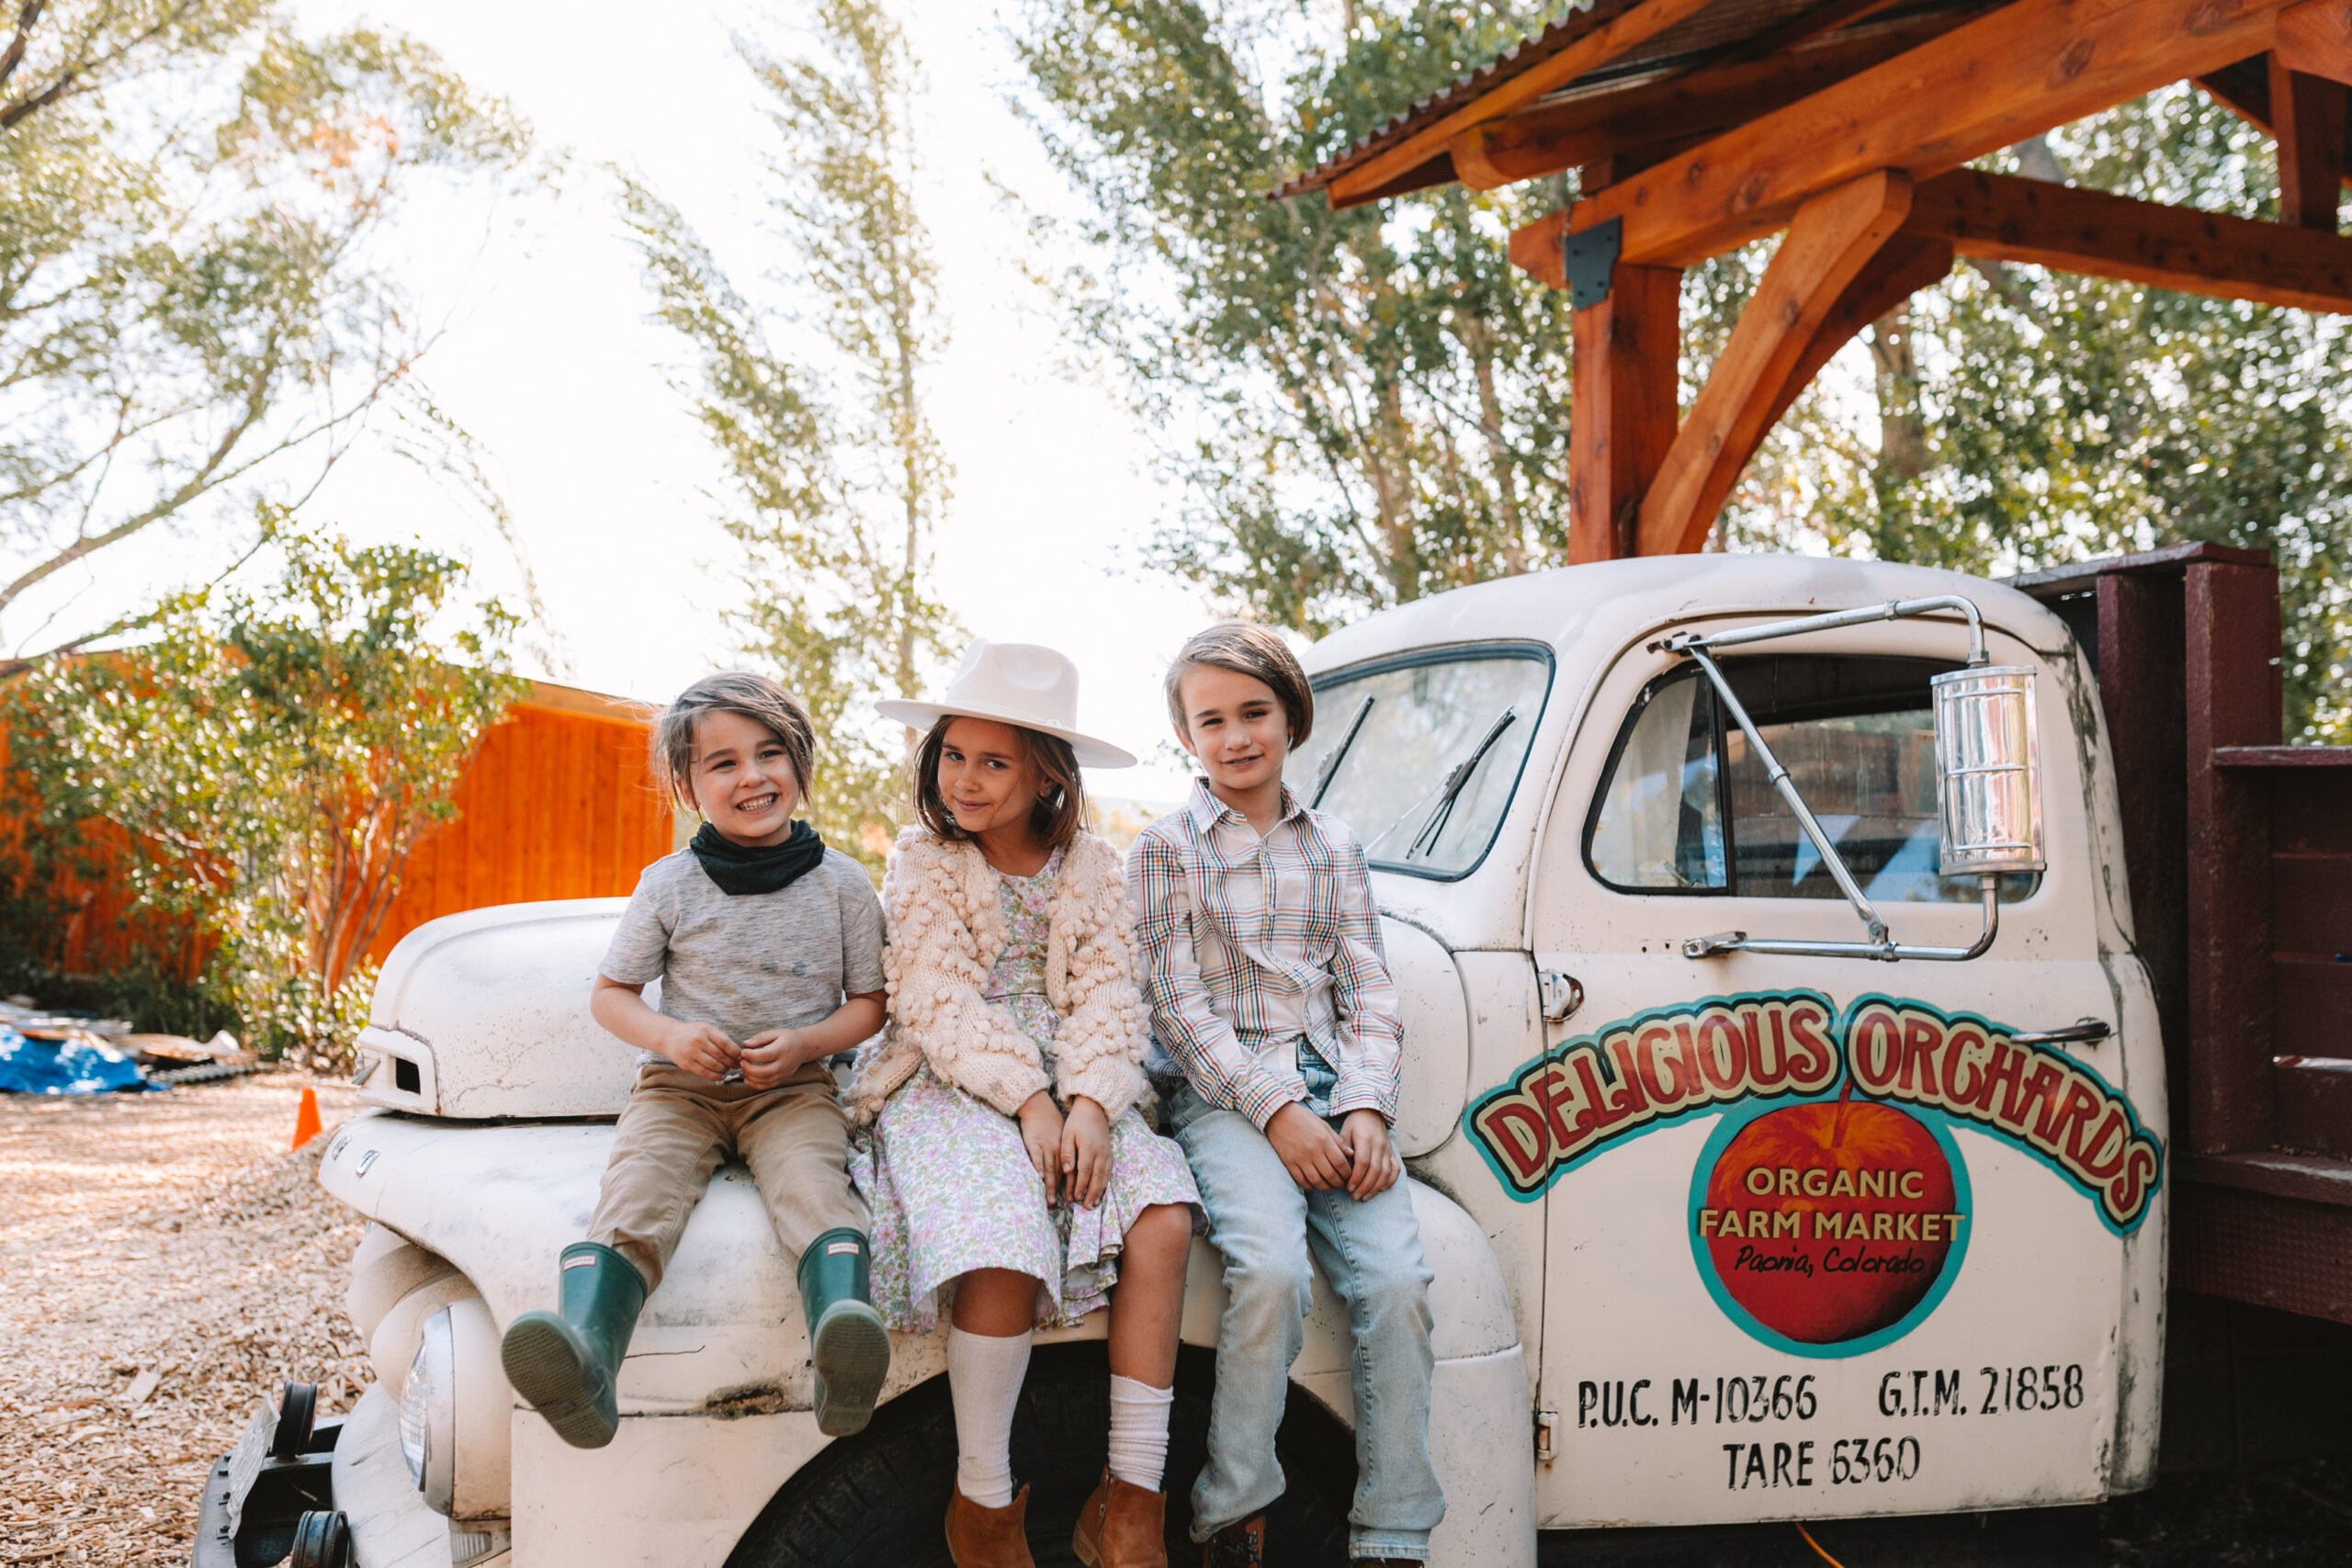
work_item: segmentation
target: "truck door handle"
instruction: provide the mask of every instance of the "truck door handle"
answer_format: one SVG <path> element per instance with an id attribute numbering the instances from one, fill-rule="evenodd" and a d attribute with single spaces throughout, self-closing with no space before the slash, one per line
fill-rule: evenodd
<path id="1" fill-rule="evenodd" d="M 1546 1021 L 1555 1023 L 1564 1021 L 1580 1009 L 1585 999 L 1583 987 L 1574 976 L 1558 972 L 1546 970 L 1539 973 L 1539 990 L 1544 1017 Z"/>
<path id="2" fill-rule="evenodd" d="M 2040 1032 L 2012 1033 L 2008 1037 L 2012 1043 L 2067 1045 L 2096 1043 L 2109 1038 L 2113 1032 L 2111 1026 L 2104 1021 L 2086 1017 L 2072 1025 Z"/>

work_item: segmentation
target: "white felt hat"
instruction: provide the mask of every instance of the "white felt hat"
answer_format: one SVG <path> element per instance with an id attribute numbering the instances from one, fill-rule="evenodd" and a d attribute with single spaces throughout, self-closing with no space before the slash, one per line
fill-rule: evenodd
<path id="1" fill-rule="evenodd" d="M 882 716 L 924 730 L 944 716 L 971 716 L 1038 731 L 1069 742 L 1080 764 L 1102 769 L 1136 766 L 1137 759 L 1125 750 L 1075 729 L 1079 676 L 1075 664 L 1059 651 L 1038 645 L 989 642 L 981 638 L 971 645 L 940 701 L 884 700 L 876 705 Z"/>

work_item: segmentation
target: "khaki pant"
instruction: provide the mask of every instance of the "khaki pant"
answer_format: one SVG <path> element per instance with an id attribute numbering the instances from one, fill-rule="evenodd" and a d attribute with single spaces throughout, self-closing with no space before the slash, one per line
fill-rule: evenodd
<path id="1" fill-rule="evenodd" d="M 664 1063 L 643 1066 L 621 1117 L 588 1238 L 612 1247 L 628 1258 L 645 1277 L 649 1292 L 658 1285 L 694 1208 L 723 1159 L 732 1154 L 750 1167 L 776 1235 L 795 1265 L 811 1239 L 836 1227 L 866 1232 L 870 1217 L 846 1175 L 849 1125 L 829 1069 L 813 1062 L 783 1085 L 762 1091 L 741 1084 L 718 1084 Z"/>

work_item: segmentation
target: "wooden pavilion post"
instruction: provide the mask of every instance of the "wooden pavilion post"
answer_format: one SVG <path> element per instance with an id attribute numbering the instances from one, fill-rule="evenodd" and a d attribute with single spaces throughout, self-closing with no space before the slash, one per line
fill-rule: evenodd
<path id="1" fill-rule="evenodd" d="M 2291 69 L 2282 50 L 2268 54 L 2271 110 L 2274 123 L 2282 224 L 2335 233 L 2338 227 L 2338 210 L 2347 169 L 2346 129 L 2348 91 L 2341 82 Z"/>
<path id="2" fill-rule="evenodd" d="M 1675 439 L 1679 412 L 1679 268 L 1629 266 L 1616 268 L 1606 299 L 1574 311 L 1567 557 L 1571 564 L 1615 558 L 1636 553 L 1636 525 L 1645 496 Z"/>

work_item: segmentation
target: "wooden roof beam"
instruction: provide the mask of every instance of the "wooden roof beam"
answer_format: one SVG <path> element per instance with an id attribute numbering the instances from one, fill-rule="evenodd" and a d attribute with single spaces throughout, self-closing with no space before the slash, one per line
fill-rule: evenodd
<path id="1" fill-rule="evenodd" d="M 2098 191 L 1972 170 L 1958 170 L 1916 186 L 1905 231 L 1949 243 L 1958 254 L 1985 260 L 2024 263 L 2179 291 L 2326 312 L 2352 314 L 2352 237 L 2131 199 Z"/>
<path id="2" fill-rule="evenodd" d="M 2339 81 L 2290 69 L 2284 49 L 2277 49 L 2268 55 L 2281 223 L 2334 234 L 2338 229 L 2338 211 L 2347 171 L 2347 88 Z"/>
<path id="3" fill-rule="evenodd" d="M 2244 61 L 2197 76 L 2193 84 L 2205 94 L 2266 136 L 2275 136 L 2268 80 L 2270 56 L 2267 54 Z M 2346 148 L 2352 148 L 2352 101 L 2347 101 L 2345 137 Z M 2345 185 L 2352 187 L 2352 170 L 2346 171 Z"/>
<path id="4" fill-rule="evenodd" d="M 1858 38 L 1826 40 L 1764 59 L 1717 62 L 1645 85 L 1555 105 L 1541 105 L 1464 130 L 1448 145 L 1455 175 L 1472 188 L 1488 190 L 1559 173 L 1618 154 L 1714 131 L 1783 107 L 1900 53 L 1948 28 L 1948 17 L 1931 16 L 1899 24 L 1872 27 Z"/>
<path id="5" fill-rule="evenodd" d="M 1900 232 L 1913 197 L 1912 182 L 1897 171 L 1877 171 L 1811 198 L 1801 207 L 1640 503 L 1636 554 L 1685 554 L 1701 548 L 1723 503 L 1777 411 L 1785 407 L 1784 389 L 1838 303 L 1887 242 Z"/>
<path id="6" fill-rule="evenodd" d="M 1921 180 L 2165 85 L 2269 50 L 2278 34 L 2279 0 L 2019 0 L 1791 106 L 1748 122 L 1577 204 L 1566 216 L 1570 231 L 1622 218 L 1621 264 L 1688 266 L 1776 230 L 1809 197 L 1880 169 L 1897 169 Z"/>
<path id="7" fill-rule="evenodd" d="M 2293 72 L 2352 86 L 2352 0 L 2308 0 L 2280 16 L 2274 50 L 2278 62 Z"/>
<path id="8" fill-rule="evenodd" d="M 2143 201 L 2098 191 L 1963 168 L 1916 186 L 1904 231 L 1950 243 L 1956 254 L 1984 260 L 2027 264 L 2188 293 L 2333 313 L 2352 313 L 2352 237 Z M 1543 282 L 1566 287 L 1556 227 L 1546 243 L 1534 224 L 1512 236 L 1511 260 Z"/>
<path id="9" fill-rule="evenodd" d="M 1449 141 L 1473 126 L 1502 118 L 1625 53 L 1711 4 L 1713 0 L 1640 0 L 1542 62 L 1330 181 L 1326 194 L 1333 209 L 1360 205 L 1399 188 L 1414 188 L 1398 183 L 1445 153 Z"/>

